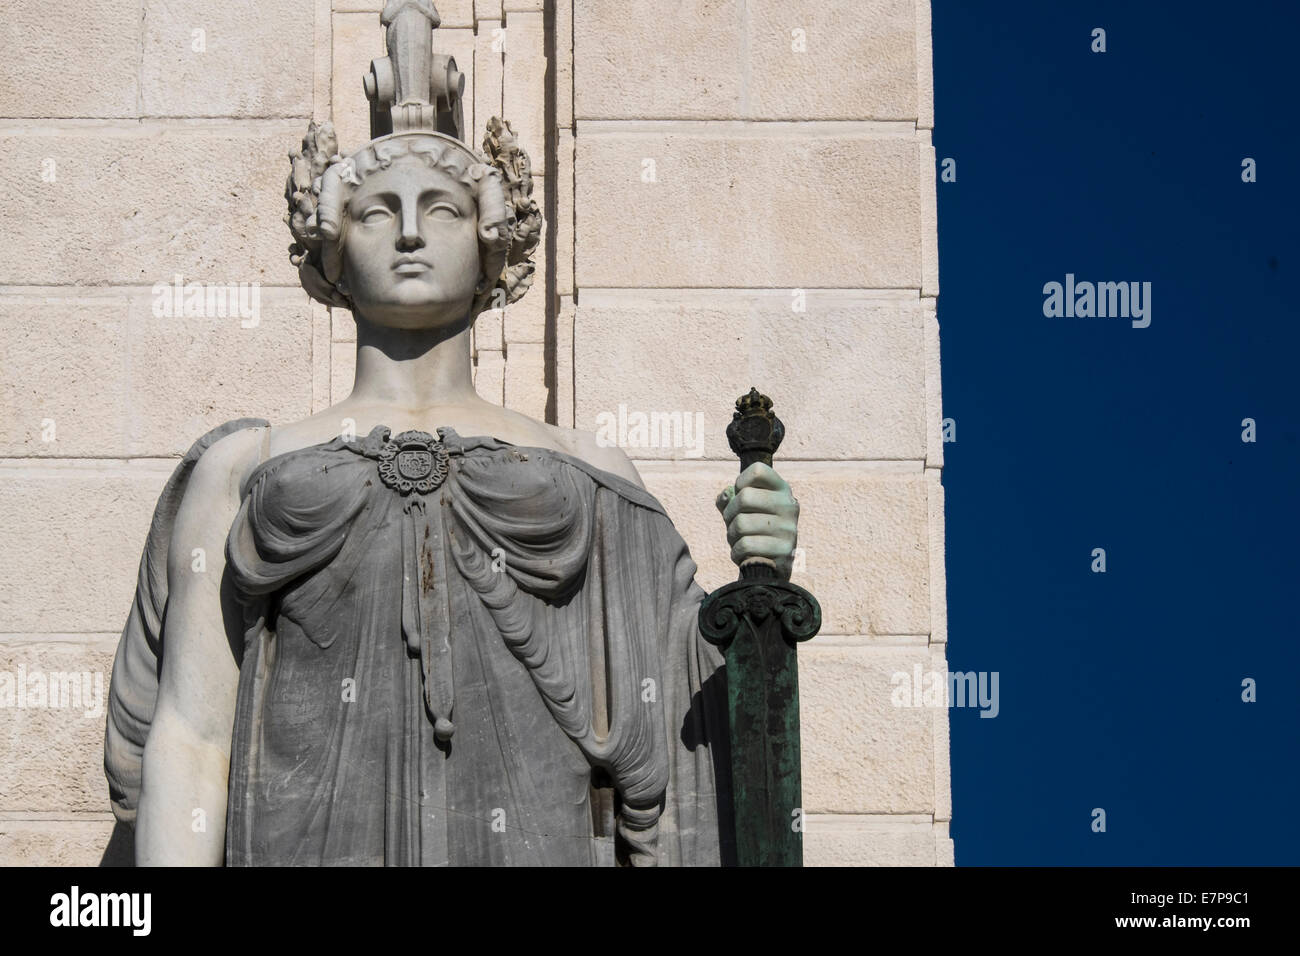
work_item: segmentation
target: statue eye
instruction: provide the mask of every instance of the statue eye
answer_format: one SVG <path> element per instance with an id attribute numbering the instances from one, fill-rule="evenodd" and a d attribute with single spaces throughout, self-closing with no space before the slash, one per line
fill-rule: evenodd
<path id="1" fill-rule="evenodd" d="M 392 212 L 383 206 L 378 205 L 369 207 L 362 212 L 360 218 L 360 222 L 367 224 L 376 224 L 391 218 Z"/>
<path id="2" fill-rule="evenodd" d="M 448 203 L 437 203 L 432 205 L 427 209 L 427 214 L 432 218 L 449 221 L 460 218 L 460 211 L 455 206 Z"/>

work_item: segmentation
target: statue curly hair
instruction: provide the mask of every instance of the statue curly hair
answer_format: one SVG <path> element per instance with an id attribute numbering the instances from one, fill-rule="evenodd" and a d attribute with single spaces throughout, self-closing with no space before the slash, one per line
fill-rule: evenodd
<path id="1" fill-rule="evenodd" d="M 542 216 L 532 195 L 531 165 L 508 123 L 493 116 L 484 142 L 485 156 L 481 156 L 448 135 L 430 132 L 403 133 L 380 137 L 347 158 L 340 156 L 332 123 L 311 123 L 300 148 L 289 154 L 292 168 L 284 190 L 289 209 L 284 219 L 295 240 L 288 251 L 308 295 L 328 305 L 351 309 L 351 301 L 340 285 L 343 246 L 347 231 L 346 203 L 349 194 L 370 172 L 388 167 L 396 158 L 415 156 L 465 186 L 473 194 L 478 210 L 477 230 L 483 270 L 472 307 L 473 314 L 519 301 L 531 285 L 535 269 L 534 258 L 541 234 Z"/>

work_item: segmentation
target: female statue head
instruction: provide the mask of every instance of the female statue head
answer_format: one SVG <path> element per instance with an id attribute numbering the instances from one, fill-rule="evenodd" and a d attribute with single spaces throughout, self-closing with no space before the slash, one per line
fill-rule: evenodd
<path id="1" fill-rule="evenodd" d="M 287 222 L 296 240 L 289 251 L 307 293 L 326 304 L 348 308 L 361 320 L 401 329 L 437 328 L 471 320 L 485 308 L 498 308 L 519 300 L 531 284 L 542 218 L 532 194 L 530 163 L 508 124 L 494 116 L 489 122 L 482 155 L 461 141 L 464 80 L 451 57 L 431 53 L 431 38 L 441 20 L 431 0 L 387 0 L 381 15 L 389 56 L 373 61 L 364 85 L 371 104 L 371 141 L 349 157 L 341 158 L 332 124 L 311 124 L 301 148 L 289 154 L 293 169 L 286 184 Z"/>
<path id="2" fill-rule="evenodd" d="M 368 322 L 403 329 L 433 328 L 472 318 L 485 308 L 501 307 L 520 299 L 531 284 L 541 216 L 533 198 L 529 163 L 507 123 L 493 117 L 481 156 L 446 133 L 418 130 L 380 136 L 347 158 L 339 157 L 332 124 L 311 124 L 301 149 L 290 154 L 292 169 L 285 189 L 290 211 L 285 218 L 295 239 L 289 253 L 307 293 L 326 304 L 347 308 Z"/>

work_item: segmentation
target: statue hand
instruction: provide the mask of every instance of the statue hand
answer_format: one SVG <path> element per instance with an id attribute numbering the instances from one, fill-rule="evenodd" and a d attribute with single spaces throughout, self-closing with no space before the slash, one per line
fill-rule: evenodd
<path id="1" fill-rule="evenodd" d="M 772 565 L 782 579 L 790 576 L 797 539 L 797 522 L 799 506 L 786 482 L 771 467 L 756 462 L 739 475 L 735 484 L 723 490 L 715 501 L 726 525 L 732 560 L 739 566 L 753 561 Z"/>

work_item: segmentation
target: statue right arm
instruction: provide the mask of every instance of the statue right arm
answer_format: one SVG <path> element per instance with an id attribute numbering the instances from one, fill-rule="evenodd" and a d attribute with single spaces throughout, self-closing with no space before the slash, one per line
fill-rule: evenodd
<path id="1" fill-rule="evenodd" d="M 136 825 L 136 861 L 138 865 L 223 865 L 230 749 L 239 673 L 233 650 L 242 639 L 240 617 L 224 583 L 226 538 L 240 508 L 239 488 L 246 473 L 256 464 L 263 428 L 235 432 L 214 444 L 199 458 L 177 514 L 168 555 L 168 597 L 163 627 L 164 645 L 156 708 L 143 755 L 142 786 Z"/>

